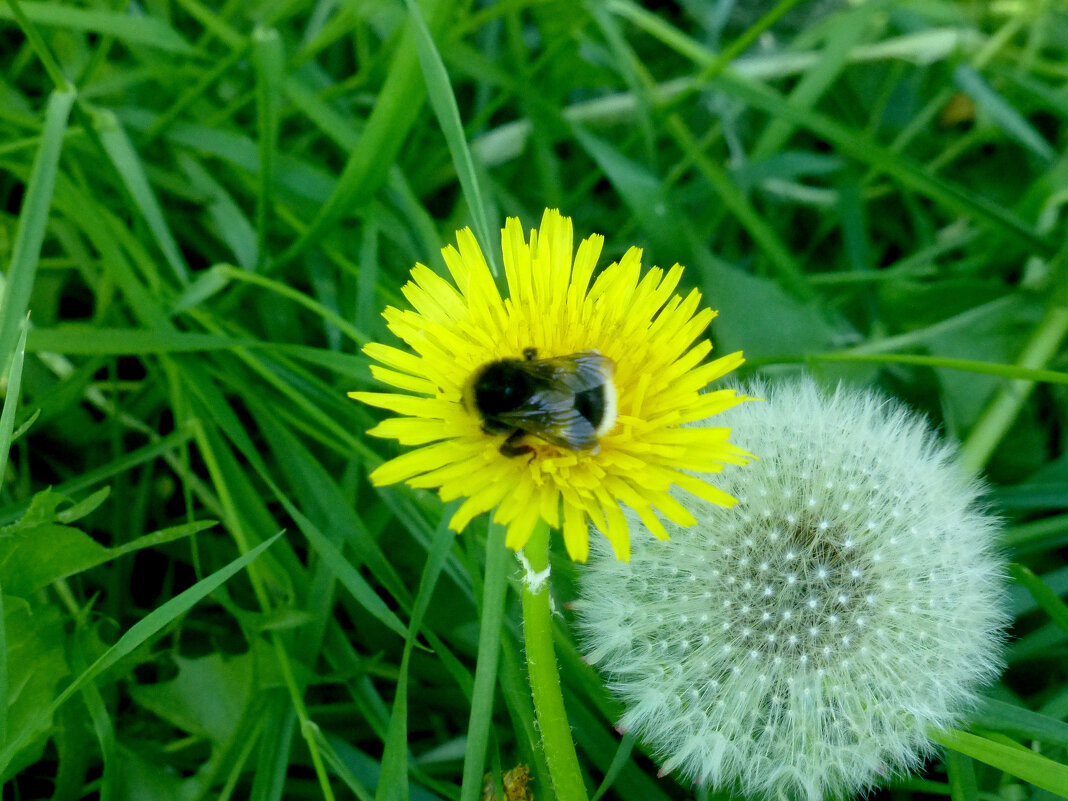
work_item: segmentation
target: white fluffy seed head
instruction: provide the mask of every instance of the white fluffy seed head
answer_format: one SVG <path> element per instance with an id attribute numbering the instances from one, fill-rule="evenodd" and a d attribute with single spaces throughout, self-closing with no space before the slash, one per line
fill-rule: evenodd
<path id="1" fill-rule="evenodd" d="M 1002 562 L 994 546 L 998 523 L 977 503 L 982 486 L 961 474 L 948 447 L 940 445 L 921 418 L 875 395 L 841 388 L 829 396 L 805 379 L 774 388 L 750 388 L 767 400 L 742 404 L 713 421 L 732 428 L 732 440 L 761 457 L 758 462 L 718 474 L 717 484 L 740 500 L 732 510 L 684 499 L 699 522 L 689 530 L 667 523 L 671 541 L 657 541 L 631 516 L 632 554 L 629 563 L 620 562 L 599 539 L 581 579 L 576 621 L 586 657 L 601 670 L 626 709 L 619 726 L 640 736 L 661 763 L 662 772 L 779 801 L 814 801 L 856 793 L 895 773 L 915 768 L 932 749 L 926 729 L 954 726 L 976 701 L 976 690 L 1000 671 L 1005 611 Z"/>

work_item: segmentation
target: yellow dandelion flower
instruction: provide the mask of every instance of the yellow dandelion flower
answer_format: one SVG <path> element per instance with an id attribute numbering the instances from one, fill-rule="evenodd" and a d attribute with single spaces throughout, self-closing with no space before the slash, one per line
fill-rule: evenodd
<path id="1" fill-rule="evenodd" d="M 717 472 L 727 463 L 744 464 L 750 455 L 728 442 L 729 428 L 683 426 L 707 418 L 744 400 L 732 390 L 701 391 L 744 361 L 740 352 L 704 363 L 713 346 L 701 336 L 716 313 L 700 306 L 701 294 L 695 289 L 684 298 L 674 294 L 684 268 L 641 270 L 641 250 L 634 247 L 593 278 L 604 237 L 593 234 L 574 251 L 572 221 L 555 210 L 545 210 L 539 230 L 532 230 L 527 242 L 518 218 L 509 218 L 501 234 L 509 298 L 502 299 L 471 229 L 457 231 L 457 245 L 442 250 L 453 284 L 418 263 L 402 291 L 413 310 L 386 308 L 387 326 L 415 352 L 372 342 L 363 351 L 378 363 L 370 368 L 377 379 L 403 392 L 351 392 L 350 397 L 402 416 L 386 419 L 367 433 L 415 448 L 379 466 L 369 477 L 378 486 L 403 481 L 416 488 L 436 488 L 444 502 L 465 497 L 449 524 L 458 533 L 477 515 L 495 509 L 494 520 L 507 527 L 506 543 L 516 551 L 524 546 L 539 519 L 562 531 L 569 556 L 579 562 L 588 558 L 588 522 L 607 536 L 620 560 L 629 559 L 629 531 L 620 503 L 630 506 L 657 536 L 668 537 L 655 512 L 684 527 L 696 521 L 670 493 L 673 485 L 719 505 L 731 506 L 736 500 L 692 473 Z M 549 435 L 547 426 L 533 425 L 512 434 L 488 423 L 470 401 L 472 379 L 492 363 L 577 356 L 606 364 L 605 395 L 614 388 L 615 408 L 604 411 L 600 432 L 579 442 Z M 576 396 L 565 391 L 554 394 L 555 414 L 563 402 L 566 419 L 591 427 L 576 417 Z"/>

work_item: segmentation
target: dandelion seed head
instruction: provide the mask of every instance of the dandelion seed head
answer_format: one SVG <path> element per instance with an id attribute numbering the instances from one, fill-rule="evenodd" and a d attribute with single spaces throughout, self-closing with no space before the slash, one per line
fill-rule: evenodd
<path id="1" fill-rule="evenodd" d="M 975 703 L 977 690 L 999 672 L 1004 611 L 1001 564 L 993 544 L 998 524 L 977 503 L 981 487 L 958 472 L 951 450 L 939 444 L 920 418 L 873 395 L 842 389 L 825 395 L 809 380 L 763 391 L 767 401 L 739 406 L 726 415 L 738 441 L 760 455 L 761 461 L 722 476 L 721 486 L 739 498 L 754 498 L 772 514 L 746 514 L 747 500 L 736 511 L 699 503 L 689 505 L 699 523 L 688 530 L 670 528 L 670 542 L 636 535 L 630 564 L 619 564 L 599 545 L 581 579 L 582 608 L 576 619 L 581 641 L 626 707 L 620 723 L 650 745 L 666 773 L 755 796 L 815 801 L 859 792 L 888 775 L 915 768 L 932 749 L 926 730 L 955 725 Z M 646 610 L 628 618 L 629 635 L 607 648 L 601 622 L 625 601 L 629 609 Z M 653 606 L 673 622 L 662 630 L 651 623 Z M 681 567 L 697 580 L 682 585 L 673 575 Z M 653 637 L 667 646 L 651 654 L 644 646 Z M 662 695 L 681 698 L 674 706 L 653 703 Z"/>

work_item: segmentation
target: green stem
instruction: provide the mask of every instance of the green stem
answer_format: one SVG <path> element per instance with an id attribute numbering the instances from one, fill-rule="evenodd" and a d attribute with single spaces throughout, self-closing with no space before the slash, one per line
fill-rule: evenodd
<path id="1" fill-rule="evenodd" d="M 529 580 L 524 582 L 522 604 L 527 665 L 536 715 L 546 761 L 550 772 L 557 801 L 587 801 L 588 797 L 581 773 L 565 709 L 553 643 L 549 585 L 547 579 L 532 591 Z M 536 573 L 546 570 L 548 565 L 549 529 L 545 522 L 539 522 L 523 551 L 531 570 Z"/>

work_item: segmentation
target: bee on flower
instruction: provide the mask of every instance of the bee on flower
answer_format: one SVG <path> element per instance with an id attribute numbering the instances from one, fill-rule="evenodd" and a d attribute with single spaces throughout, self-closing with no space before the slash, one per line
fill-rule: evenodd
<path id="1" fill-rule="evenodd" d="M 387 325 L 411 350 L 372 342 L 363 351 L 377 362 L 372 375 L 400 392 L 352 392 L 352 398 L 397 414 L 368 431 L 414 448 L 376 468 L 370 479 L 378 486 L 404 481 L 414 487 L 436 489 L 444 501 L 464 498 L 449 524 L 459 532 L 477 515 L 494 509 L 494 520 L 507 527 L 506 543 L 515 550 L 522 548 L 539 520 L 562 530 L 569 555 L 578 562 L 587 559 L 589 523 L 607 537 L 618 559 L 629 559 L 629 523 L 622 506 L 628 507 L 656 536 L 668 536 L 656 512 L 677 526 L 691 526 L 695 517 L 670 493 L 674 486 L 721 507 L 735 501 L 706 478 L 726 465 L 747 463 L 749 454 L 730 443 L 727 427 L 684 427 L 730 408 L 746 398 L 730 389 L 702 392 L 714 381 L 743 363 L 741 352 L 706 361 L 712 344 L 701 336 L 716 313 L 701 306 L 701 293 L 675 294 L 683 268 L 641 270 L 641 249 L 633 248 L 594 277 L 604 238 L 594 234 L 574 248 L 572 222 L 555 210 L 545 210 L 540 227 L 525 238 L 519 219 L 509 218 L 501 234 L 508 295 L 503 299 L 471 230 L 457 231 L 457 245 L 442 249 L 451 282 L 418 263 L 402 292 L 413 309 L 386 308 Z"/>

